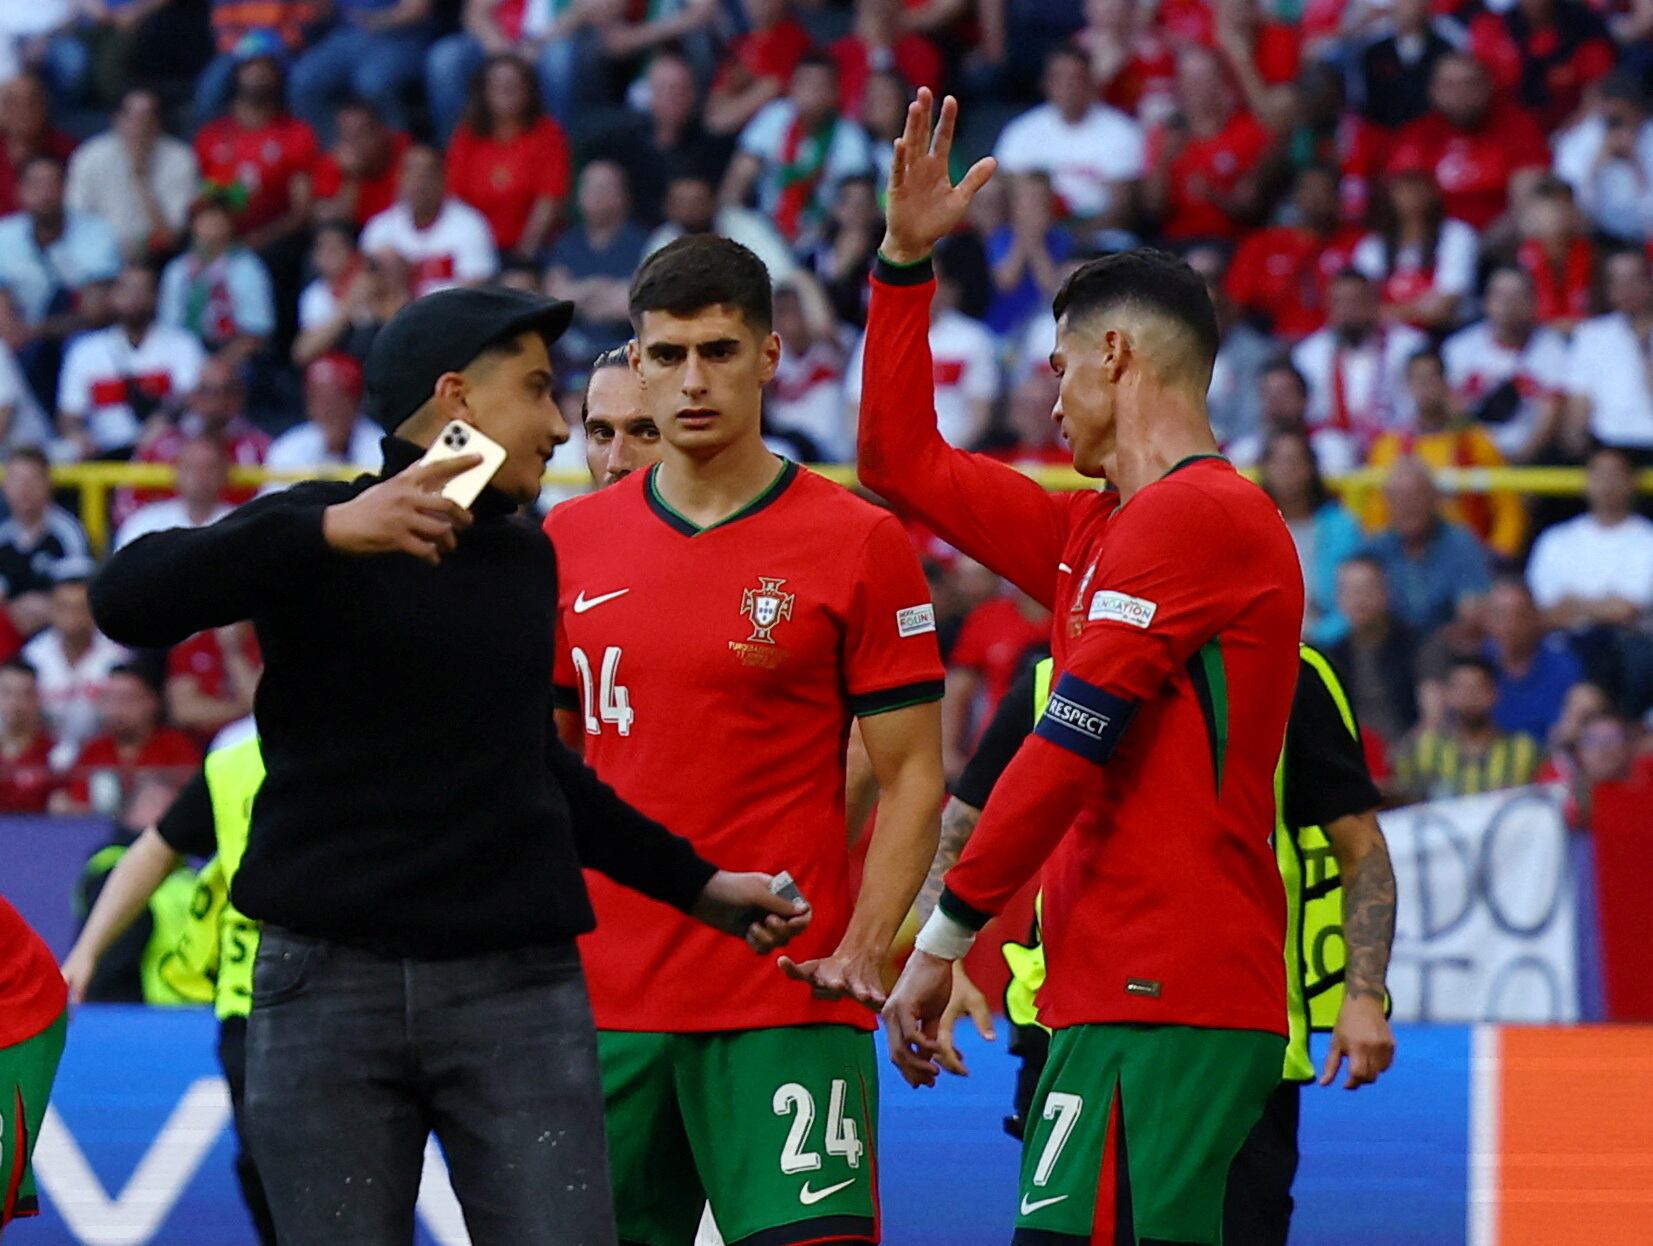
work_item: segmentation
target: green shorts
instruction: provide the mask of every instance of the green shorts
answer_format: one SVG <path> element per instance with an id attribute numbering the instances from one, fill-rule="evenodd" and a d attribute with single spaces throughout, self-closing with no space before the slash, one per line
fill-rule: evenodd
<path id="1" fill-rule="evenodd" d="M 48 1099 L 65 1043 L 67 1019 L 66 1012 L 44 1030 L 28 1040 L 0 1049 L 0 1229 L 12 1220 L 35 1215 L 38 1211 L 38 1199 L 30 1162 L 46 1110 Z"/>
<path id="2" fill-rule="evenodd" d="M 1263 1032 L 1175 1026 L 1095 1024 L 1056 1030 L 1030 1115 L 1021 1169 L 1019 1214 L 1014 1242 L 1022 1246 L 1076 1239 L 1097 1246 L 1135 1246 L 1140 1239 L 1216 1245 L 1221 1242 L 1225 1188 L 1230 1165 L 1280 1079 L 1285 1038 Z"/>
<path id="3" fill-rule="evenodd" d="M 707 1200 L 728 1246 L 783 1246 L 814 1241 L 871 1242 L 879 1241 L 876 1165 L 877 1078 L 872 1035 L 846 1025 L 816 1025 L 701 1034 L 599 1032 L 599 1048 L 606 1105 L 606 1125 L 620 1239 L 645 1246 L 685 1246 L 693 1241 Z"/>

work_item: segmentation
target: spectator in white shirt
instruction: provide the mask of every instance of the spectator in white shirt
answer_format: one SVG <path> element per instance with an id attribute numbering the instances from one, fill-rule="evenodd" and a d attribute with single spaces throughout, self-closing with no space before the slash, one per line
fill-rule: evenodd
<path id="1" fill-rule="evenodd" d="M 50 423 L 35 397 L 14 355 L 4 341 L 0 341 L 0 450 L 8 452 L 21 447 L 43 447 L 50 441 L 52 432 Z"/>
<path id="2" fill-rule="evenodd" d="M 835 322 L 825 294 L 808 274 L 798 273 L 774 290 L 774 326 L 782 341 L 782 352 L 775 376 L 765 393 L 765 426 L 774 433 L 807 440 L 813 451 L 810 461 L 845 462 L 850 459 L 842 421 L 844 385 L 844 350 L 837 337 Z"/>
<path id="3" fill-rule="evenodd" d="M 361 365 L 350 356 L 336 353 L 316 358 L 305 371 L 305 422 L 277 436 L 265 458 L 267 470 L 290 472 L 310 471 L 324 467 L 354 467 L 373 470 L 381 463 L 380 442 L 383 430 L 359 413 L 364 381 Z"/>
<path id="4" fill-rule="evenodd" d="M 1623 450 L 1603 445 L 1595 447 L 1587 463 L 1587 513 L 1548 528 L 1537 538 L 1527 569 L 1528 584 L 1550 628 L 1583 629 L 1594 625 L 1627 626 L 1653 606 L 1653 522 L 1633 511 L 1636 489 L 1634 462 Z"/>
<path id="5" fill-rule="evenodd" d="M 67 201 L 71 210 L 98 216 L 114 228 L 124 253 L 130 258 L 170 251 L 181 238 L 190 204 L 200 179 L 196 157 L 190 145 L 163 132 L 160 97 L 150 88 L 134 88 L 123 97 L 111 129 L 80 146 L 68 162 Z"/>
<path id="6" fill-rule="evenodd" d="M 157 282 L 153 270 L 134 263 L 121 271 L 110 295 L 115 324 L 75 339 L 66 354 L 58 392 L 59 432 L 77 457 L 94 457 L 127 450 L 136 443 L 145 423 L 193 390 L 206 356 L 199 339 L 185 329 L 157 322 Z"/>
<path id="7" fill-rule="evenodd" d="M 1484 319 L 1456 333 L 1445 342 L 1442 350 L 1448 383 L 1459 406 L 1487 431 L 1510 463 L 1530 463 L 1551 444 L 1559 431 L 1567 363 L 1567 343 L 1555 330 L 1537 324 L 1535 292 L 1531 275 L 1518 266 L 1508 265 L 1495 269 L 1487 280 L 1483 297 Z"/>
<path id="8" fill-rule="evenodd" d="M 1479 240 L 1474 230 L 1462 221 L 1446 217 L 1433 170 L 1420 150 L 1404 148 L 1391 163 L 1373 204 L 1377 229 L 1357 243 L 1350 262 L 1378 285 L 1387 318 L 1422 328 L 1446 330 L 1459 323 L 1459 307 L 1474 290 Z"/>
<path id="9" fill-rule="evenodd" d="M 1600 231 L 1626 243 L 1640 244 L 1653 236 L 1653 120 L 1649 120 L 1645 93 L 1635 73 L 1619 69 L 1605 78 L 1596 87 L 1594 106 L 1580 121 L 1555 137 L 1553 171 L 1573 188 L 1579 208 Z"/>
<path id="10" fill-rule="evenodd" d="M 1291 358 L 1309 384 L 1308 423 L 1312 429 L 1333 428 L 1367 444 L 1384 430 L 1409 426 L 1414 413 L 1405 382 L 1408 360 L 1428 342 L 1422 333 L 1404 324 L 1385 325 L 1381 322 L 1377 289 L 1370 279 L 1356 270 L 1346 270 L 1332 280 L 1328 294 L 1328 325 L 1296 345 Z"/>
<path id="11" fill-rule="evenodd" d="M 1645 251 L 1627 250 L 1613 254 L 1606 263 L 1606 294 L 1611 313 L 1580 323 L 1574 334 L 1569 355 L 1566 388 L 1568 393 L 1567 432 L 1574 447 L 1590 439 L 1643 452 L 1653 451 L 1653 271 Z"/>
<path id="12" fill-rule="evenodd" d="M 946 251 L 938 251 L 935 257 L 937 289 L 932 302 L 929 335 L 938 430 L 945 441 L 961 449 L 976 449 L 986 433 L 1000 382 L 996 341 L 984 325 L 958 311 L 960 288 L 941 264 Z M 864 334 L 856 347 L 846 374 L 846 441 L 853 446 L 858 422 L 865 340 Z"/>
<path id="13" fill-rule="evenodd" d="M 129 652 L 97 631 L 88 602 L 87 579 L 90 563 L 78 568 L 66 568 L 51 593 L 49 626 L 25 645 L 21 656 L 36 670 L 43 712 L 57 743 L 52 755 L 53 768 L 66 768 L 80 752 L 81 746 L 99 730 L 98 701 L 112 670 L 129 659 Z"/>
<path id="14" fill-rule="evenodd" d="M 1238 468 L 1260 466 L 1270 439 L 1279 434 L 1297 434 L 1307 438 L 1321 475 L 1338 475 L 1358 467 L 1361 460 L 1359 445 L 1348 432 L 1327 426 L 1312 430 L 1306 422 L 1309 394 L 1308 382 L 1288 357 L 1277 356 L 1263 367 L 1257 379 L 1260 419 L 1257 427 L 1224 445 L 1224 455 Z"/>
<path id="15" fill-rule="evenodd" d="M 724 179 L 720 199 L 724 205 L 742 205 L 755 188 L 758 209 L 769 217 L 786 241 L 796 247 L 815 239 L 827 221 L 839 187 L 845 179 L 870 175 L 873 168 L 870 141 L 857 122 L 840 114 L 838 68 L 830 58 L 817 54 L 806 56 L 794 70 L 788 97 L 768 103 L 741 131 L 736 155 Z"/>
<path id="16" fill-rule="evenodd" d="M 404 154 L 401 166 L 398 203 L 367 221 L 361 237 L 361 249 L 370 254 L 388 250 L 400 256 L 411 268 L 414 297 L 455 286 L 480 284 L 497 274 L 499 263 L 494 238 L 486 219 L 474 209 L 447 194 L 442 156 L 427 145 L 414 145 Z"/>
<path id="17" fill-rule="evenodd" d="M 13 323 L 0 327 L 18 348 L 19 361 L 39 394 L 53 393 L 61 344 L 86 324 L 87 299 L 95 289 L 112 280 L 121 265 L 118 241 L 110 227 L 99 218 L 67 210 L 64 195 L 64 165 L 54 156 L 37 154 L 26 161 L 19 173 L 17 196 L 22 210 L 0 219 L 0 284 L 8 297 Z"/>
<path id="18" fill-rule="evenodd" d="M 1048 174 L 1059 198 L 1070 215 L 1094 227 L 1123 228 L 1132 216 L 1135 185 L 1145 173 L 1145 144 L 1141 127 L 1124 113 L 1097 102 L 1098 93 L 1086 56 L 1076 48 L 1064 45 L 1052 50 L 1047 59 L 1042 81 L 1046 102 L 1010 121 L 1000 136 L 993 152 L 1003 170 L 1014 173 L 1041 172 Z"/>
<path id="19" fill-rule="evenodd" d="M 251 358 L 277 326 L 271 275 L 257 255 L 237 241 L 235 221 L 225 200 L 211 194 L 197 201 L 189 211 L 190 249 L 167 264 L 160 282 L 158 317 L 163 323 L 180 327 L 195 335 L 211 353 L 237 366 Z"/>
<path id="20" fill-rule="evenodd" d="M 204 527 L 229 514 L 234 508 L 222 499 L 228 482 L 229 460 L 225 448 L 217 439 L 197 435 L 183 445 L 176 463 L 177 496 L 140 507 L 117 530 L 114 546 L 119 549 L 146 535 L 171 529 Z"/>

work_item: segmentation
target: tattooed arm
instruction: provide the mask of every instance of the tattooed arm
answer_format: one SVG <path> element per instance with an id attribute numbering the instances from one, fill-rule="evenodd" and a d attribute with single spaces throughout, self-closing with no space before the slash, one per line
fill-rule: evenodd
<path id="1" fill-rule="evenodd" d="M 1333 1080 L 1345 1055 L 1350 1063 L 1345 1089 L 1355 1089 L 1376 1080 L 1394 1059 L 1394 1038 L 1384 1014 L 1385 982 L 1395 925 L 1396 886 L 1387 847 L 1374 813 L 1366 812 L 1336 819 L 1325 826 L 1342 879 L 1344 937 L 1347 945 L 1344 1001 L 1335 1025 L 1331 1046 L 1320 1081 L 1323 1086 Z"/>
<path id="2" fill-rule="evenodd" d="M 936 855 L 916 901 L 917 924 L 921 927 L 927 921 L 939 901 L 947 871 L 955 864 L 979 821 L 981 811 L 954 796 L 950 796 L 942 812 L 940 836 Z"/>

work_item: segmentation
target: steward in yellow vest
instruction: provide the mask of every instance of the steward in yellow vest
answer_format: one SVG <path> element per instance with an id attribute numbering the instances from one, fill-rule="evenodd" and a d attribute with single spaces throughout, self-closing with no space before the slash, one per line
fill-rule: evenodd
<path id="1" fill-rule="evenodd" d="M 1228 1246 L 1285 1246 L 1292 1205 L 1290 1190 L 1298 1162 L 1297 1127 L 1300 1084 L 1315 1079 L 1308 1034 L 1328 1030 L 1334 1035 L 1321 1082 L 1329 1084 L 1343 1058 L 1349 1058 L 1349 1087 L 1374 1081 L 1392 1060 L 1393 1042 L 1387 1025 L 1384 983 L 1394 922 L 1394 879 L 1375 811 L 1381 799 L 1366 767 L 1355 716 L 1338 674 L 1322 653 L 1305 644 L 1286 743 L 1276 771 L 1275 847 L 1288 902 L 1285 954 L 1290 1032 L 1280 1086 L 1231 1167 L 1223 1237 Z M 1027 671 L 1005 698 L 970 762 L 951 791 L 932 883 L 957 859 L 995 783 L 1042 712 L 1054 677 L 1050 658 Z M 1011 1052 L 1022 1056 L 1014 1113 L 1005 1128 L 1018 1138 L 1047 1050 L 1046 1033 L 1038 1024 L 1036 998 L 1046 976 L 1037 911 L 1029 944 L 1006 942 L 1002 949 L 1012 974 L 1004 1002 L 1013 1027 Z M 952 1021 L 970 1009 L 976 990 L 956 973 L 954 997 L 942 1027 L 943 1044 L 950 1047 Z"/>

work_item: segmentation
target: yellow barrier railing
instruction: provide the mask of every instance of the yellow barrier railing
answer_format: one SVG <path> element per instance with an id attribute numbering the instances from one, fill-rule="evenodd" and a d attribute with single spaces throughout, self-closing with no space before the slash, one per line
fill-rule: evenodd
<path id="1" fill-rule="evenodd" d="M 94 462 L 56 466 L 51 470 L 54 487 L 78 491 L 80 517 L 95 551 L 107 549 L 110 533 L 110 494 L 118 488 L 170 488 L 175 478 L 171 465 Z M 1443 468 L 1433 472 L 1438 485 L 1449 493 L 1478 493 L 1496 489 L 1551 496 L 1582 495 L 1585 479 L 1585 469 L 1573 467 L 1505 467 L 1501 468 Z M 306 473 L 270 472 L 261 469 L 236 467 L 230 473 L 232 484 L 257 487 L 267 483 L 323 478 L 348 479 L 359 474 L 354 468 L 332 469 Z M 1023 469 L 1029 476 L 1052 490 L 1072 490 L 1096 485 L 1067 467 L 1034 467 Z M 1385 469 L 1365 468 L 1328 481 L 1336 490 L 1378 487 L 1384 478 Z M 546 473 L 547 486 L 580 488 L 588 484 L 588 476 L 580 471 L 562 470 Z M 849 465 L 810 465 L 812 470 L 843 485 L 855 484 L 855 468 Z M 1643 493 L 1653 493 L 1653 468 L 1639 472 L 1638 485 Z"/>

